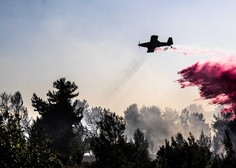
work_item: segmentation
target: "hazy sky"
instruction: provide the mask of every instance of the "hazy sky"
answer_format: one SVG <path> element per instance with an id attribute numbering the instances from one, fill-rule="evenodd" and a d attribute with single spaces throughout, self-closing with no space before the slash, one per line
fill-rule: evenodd
<path id="1" fill-rule="evenodd" d="M 201 60 L 208 60 L 217 57 L 224 60 L 226 53 L 235 53 L 236 35 L 236 0 L 148 0 L 144 1 L 138 0 L 50 0 L 0 0 L 0 92 L 14 93 L 19 90 L 22 94 L 26 106 L 30 109 L 31 105 L 31 98 L 34 93 L 45 99 L 47 91 L 52 89 L 52 82 L 64 76 L 78 85 L 80 94 L 78 99 L 86 99 L 91 106 L 99 106 L 110 109 L 120 114 L 131 104 L 136 103 L 140 106 L 145 105 L 156 105 L 161 108 L 170 107 L 180 110 L 193 103 L 204 105 L 205 109 L 209 110 L 215 108 L 211 105 L 207 105 L 207 101 L 194 100 L 200 98 L 196 87 L 181 89 L 178 83 L 174 81 L 181 77 L 176 72 Z M 159 35 L 159 41 L 166 41 L 169 36 L 173 37 L 174 44 L 182 51 L 187 49 L 196 53 L 184 55 L 183 53 L 170 50 L 163 52 L 146 53 L 146 49 L 137 47 L 138 41 L 144 42 L 149 41 L 151 34 Z M 200 51 L 211 51 L 211 54 L 204 53 Z M 215 55 L 217 50 L 224 54 Z"/>

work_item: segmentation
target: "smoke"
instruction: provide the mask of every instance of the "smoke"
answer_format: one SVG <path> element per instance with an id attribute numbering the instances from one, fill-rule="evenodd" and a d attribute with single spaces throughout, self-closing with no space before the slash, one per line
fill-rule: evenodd
<path id="1" fill-rule="evenodd" d="M 139 129 L 143 131 L 149 143 L 150 151 L 154 152 L 158 150 L 159 145 L 163 144 L 165 139 L 169 139 L 173 134 L 172 130 L 174 130 L 173 127 L 173 123 L 171 122 L 165 122 L 164 117 L 163 119 L 161 111 L 158 107 L 154 106 L 148 107 L 144 106 L 140 109 L 138 109 L 138 105 L 134 104 L 130 106 L 129 106 L 125 112 L 124 111 L 126 123 L 126 129 L 125 133 L 128 137 L 130 139 L 134 138 L 133 137 L 134 131 L 139 128 Z"/>
<path id="2" fill-rule="evenodd" d="M 166 108 L 163 112 L 162 110 L 156 106 L 149 106 L 151 107 L 144 106 L 139 109 L 137 105 L 133 104 L 128 107 L 124 113 L 124 115 L 126 122 L 126 128 L 125 133 L 129 139 L 132 139 L 135 130 L 138 128 L 143 131 L 149 143 L 149 148 L 151 153 L 155 153 L 159 148 L 159 146 L 164 144 L 165 139 L 169 139 L 180 131 L 186 138 L 191 131 L 195 137 L 199 137 L 202 130 L 208 135 L 210 131 L 209 125 L 205 123 L 204 118 L 202 114 L 198 114 L 197 111 L 191 113 L 185 110 L 180 114 L 176 111 L 170 108 Z"/>
<path id="3" fill-rule="evenodd" d="M 236 108 L 236 66 L 235 61 L 232 57 L 227 59 L 221 60 L 207 61 L 203 62 L 199 62 L 182 70 L 177 73 L 183 77 L 177 80 L 177 81 L 181 86 L 183 88 L 191 86 L 196 86 L 198 87 L 201 98 L 209 100 L 211 104 L 219 105 L 223 105 L 224 107 L 221 112 L 232 112 L 231 120 L 235 117 L 233 112 Z"/>
<path id="4" fill-rule="evenodd" d="M 202 106 L 201 105 L 191 104 L 190 105 L 186 107 L 186 111 L 187 110 L 192 113 L 197 113 L 195 112 L 201 113 L 205 113 L 205 112 Z"/>
<path id="5" fill-rule="evenodd" d="M 117 76 L 115 81 L 110 85 L 110 88 L 108 88 L 109 92 L 109 95 L 107 95 L 108 100 L 106 101 L 110 101 L 112 100 L 111 97 L 113 97 L 117 95 L 128 82 L 138 71 L 142 66 L 147 58 L 147 57 L 148 56 L 144 55 L 140 57 L 134 57 L 136 58 L 129 63 L 126 68 L 121 74 Z"/>

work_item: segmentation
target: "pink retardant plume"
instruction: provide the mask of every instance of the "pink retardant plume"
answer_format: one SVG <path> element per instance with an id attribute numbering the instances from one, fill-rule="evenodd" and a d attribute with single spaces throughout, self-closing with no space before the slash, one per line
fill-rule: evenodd
<path id="1" fill-rule="evenodd" d="M 228 61 L 213 61 L 199 62 L 178 72 L 182 77 L 182 78 L 176 81 L 181 85 L 182 89 L 189 86 L 197 86 L 199 90 L 200 96 L 204 99 L 210 100 L 210 103 L 213 104 L 223 105 L 225 109 L 222 109 L 222 113 L 227 112 L 231 112 L 232 114 L 230 120 L 235 118 L 234 110 L 236 110 L 236 61 L 231 59 L 226 60 Z"/>

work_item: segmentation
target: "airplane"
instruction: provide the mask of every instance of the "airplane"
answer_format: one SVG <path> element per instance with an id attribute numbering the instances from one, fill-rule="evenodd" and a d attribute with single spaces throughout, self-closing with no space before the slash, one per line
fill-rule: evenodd
<path id="1" fill-rule="evenodd" d="M 168 46 L 173 47 L 170 45 L 173 45 L 173 42 L 172 37 L 169 37 L 167 41 L 168 42 L 162 42 L 158 41 L 158 36 L 156 35 L 152 35 L 150 41 L 151 42 L 139 43 L 138 46 L 141 47 L 146 47 L 148 49 L 147 52 L 147 53 L 154 52 L 155 48 L 159 47 Z"/>

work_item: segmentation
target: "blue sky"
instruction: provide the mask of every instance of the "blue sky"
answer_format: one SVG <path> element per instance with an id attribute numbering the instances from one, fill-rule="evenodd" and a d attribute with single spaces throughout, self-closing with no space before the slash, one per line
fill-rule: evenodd
<path id="1" fill-rule="evenodd" d="M 120 114 L 132 103 L 136 103 L 140 106 L 145 105 L 156 105 L 162 108 L 171 107 L 180 110 L 193 103 L 201 104 L 208 110 L 215 108 L 204 101 L 195 101 L 199 96 L 197 88 L 189 88 L 183 89 L 174 81 L 181 77 L 176 72 L 201 60 L 211 59 L 221 56 L 208 55 L 187 55 L 169 50 L 165 52 L 155 52 L 147 55 L 146 49 L 137 47 L 138 41 L 147 42 L 152 34 L 158 34 L 160 41 L 166 41 L 168 37 L 172 35 L 175 45 L 202 49 L 219 50 L 225 52 L 235 52 L 236 36 L 235 10 L 236 2 L 232 0 L 192 0 L 164 0 L 130 1 L 122 0 L 118 1 L 110 0 L 6 0 L 0 0 L 0 81 L 1 85 L 0 92 L 14 93 L 19 90 L 22 94 L 26 105 L 33 115 L 30 99 L 34 93 L 45 99 L 47 91 L 52 89 L 52 82 L 63 76 L 79 85 L 79 99 L 86 99 L 91 106 L 99 106 L 110 109 Z"/>

